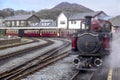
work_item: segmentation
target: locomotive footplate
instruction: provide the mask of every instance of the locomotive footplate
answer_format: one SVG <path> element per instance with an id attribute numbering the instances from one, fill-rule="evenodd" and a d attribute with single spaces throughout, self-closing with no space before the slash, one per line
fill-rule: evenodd
<path id="1" fill-rule="evenodd" d="M 108 76 L 107 80 L 120 80 L 120 67 L 118 68 L 114 68 L 109 70 Z"/>

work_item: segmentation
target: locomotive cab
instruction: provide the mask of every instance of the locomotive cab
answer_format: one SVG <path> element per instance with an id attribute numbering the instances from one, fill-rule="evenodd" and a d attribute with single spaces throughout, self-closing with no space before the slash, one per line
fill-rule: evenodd
<path id="1" fill-rule="evenodd" d="M 100 20 L 92 21 L 91 20 L 92 17 L 90 16 L 86 16 L 85 18 L 85 22 L 83 22 L 84 24 L 82 30 L 80 30 L 76 33 L 73 34 L 72 39 L 72 54 L 77 55 L 78 55 L 77 59 L 74 60 L 74 63 L 77 64 L 77 68 L 80 69 L 87 69 L 91 68 L 98 67 L 102 64 L 102 57 L 103 57 L 107 54 L 109 54 L 110 46 L 110 44 L 109 46 L 111 36 L 110 35 L 111 30 L 111 26 L 110 22 L 104 20 Z"/>

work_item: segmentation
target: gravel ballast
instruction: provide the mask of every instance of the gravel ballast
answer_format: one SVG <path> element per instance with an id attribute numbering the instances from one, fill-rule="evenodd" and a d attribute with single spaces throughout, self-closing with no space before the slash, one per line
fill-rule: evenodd
<path id="1" fill-rule="evenodd" d="M 40 38 L 40 42 L 37 42 L 28 44 L 15 47 L 5 49 L 1 50 L 0 51 L 0 56 L 1 56 L 14 52 L 25 49 L 26 48 L 27 48 L 39 45 L 47 43 L 47 42 L 41 39 Z"/>
<path id="2" fill-rule="evenodd" d="M 27 77 L 21 80 L 70 80 L 70 78 L 74 75 L 72 74 L 76 73 L 75 67 L 73 61 L 76 56 L 74 55 L 69 55 L 69 56 L 63 59 L 58 61 L 51 65 L 35 73 L 31 75 L 30 75 Z M 72 47 L 68 47 L 68 50 L 72 49 L 70 48 Z M 67 49 L 66 50 L 67 52 Z"/>
<path id="3" fill-rule="evenodd" d="M 42 54 L 43 54 L 48 51 L 52 49 L 53 48 L 60 46 L 63 42 L 61 41 L 51 39 L 49 40 L 54 41 L 54 44 L 53 44 L 42 49 L 36 51 L 32 53 L 27 54 L 21 57 L 19 57 L 15 59 L 8 61 L 5 65 L 4 63 L 1 67 L 0 65 L 0 72 L 3 72 L 13 68 L 19 65 L 32 59 Z M 28 46 L 29 46 L 29 45 L 28 44 Z"/>

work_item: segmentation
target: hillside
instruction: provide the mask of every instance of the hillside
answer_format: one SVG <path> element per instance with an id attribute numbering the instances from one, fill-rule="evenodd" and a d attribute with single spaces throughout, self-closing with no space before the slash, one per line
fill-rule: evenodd
<path id="1" fill-rule="evenodd" d="M 120 15 L 119 15 L 115 17 L 114 17 L 109 20 L 112 24 L 112 25 L 116 26 L 120 26 Z"/>
<path id="2" fill-rule="evenodd" d="M 33 11 L 18 10 L 13 10 L 15 9 L 8 8 L 1 10 L 0 11 L 0 18 L 1 16 L 4 17 L 11 16 L 21 14 L 29 14 L 33 13 L 38 15 L 40 18 L 45 19 L 52 19 L 56 20 L 58 15 L 63 11 L 76 12 L 82 12 L 80 13 L 87 12 L 92 12 L 94 11 L 90 9 L 83 6 L 79 4 L 73 3 L 63 2 L 50 9 L 44 9 L 37 12 Z"/>
<path id="3" fill-rule="evenodd" d="M 90 9 L 78 4 L 74 3 L 63 2 L 57 5 L 51 9 L 41 10 L 38 12 L 36 13 L 42 18 L 50 18 L 55 20 L 60 13 L 60 12 L 64 11 L 75 12 L 82 12 L 80 13 L 87 12 L 92 12 L 94 11 Z"/>

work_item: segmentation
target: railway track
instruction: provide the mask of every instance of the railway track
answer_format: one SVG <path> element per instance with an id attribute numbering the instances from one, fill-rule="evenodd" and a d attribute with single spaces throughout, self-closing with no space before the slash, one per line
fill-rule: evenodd
<path id="1" fill-rule="evenodd" d="M 79 71 L 75 73 L 70 80 L 92 80 L 93 74 L 94 76 L 94 71 L 83 71 L 85 72 L 81 71 Z"/>
<path id="2" fill-rule="evenodd" d="M 27 63 L 24 63 L 17 67 L 8 71 L 4 72 L 0 74 L 0 79 L 3 80 L 18 80 L 36 71 L 54 62 L 68 55 L 68 53 L 66 52 L 62 54 L 57 54 L 55 53 L 62 51 L 60 50 L 64 50 L 67 46 L 69 46 L 70 43 L 68 42 L 66 43 L 65 41 L 64 46 L 62 44 L 60 47 L 56 48 L 53 49 L 35 58 L 31 60 L 26 62 Z"/>
<path id="3" fill-rule="evenodd" d="M 32 47 L 27 48 L 22 50 L 17 51 L 4 55 L 0 56 L 0 60 L 1 60 L 13 57 L 17 55 L 20 55 L 25 53 L 28 52 L 35 50 L 40 49 L 46 46 L 53 44 L 55 42 L 45 39 L 44 40 L 48 42 L 46 44 L 42 44 Z"/>

